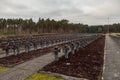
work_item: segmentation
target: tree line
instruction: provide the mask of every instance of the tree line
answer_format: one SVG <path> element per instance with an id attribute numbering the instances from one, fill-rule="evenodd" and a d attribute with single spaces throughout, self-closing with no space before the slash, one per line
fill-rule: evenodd
<path id="1" fill-rule="evenodd" d="M 24 19 L 20 18 L 16 19 L 7 19 L 1 18 L 0 21 L 0 31 L 3 31 L 4 34 L 11 31 L 12 32 L 15 34 L 16 32 L 19 33 L 17 32 L 24 33 L 28 33 L 30 34 L 35 33 L 39 33 L 37 34 L 42 33 L 107 33 L 108 31 L 111 32 L 120 32 L 120 24 L 118 23 L 119 24 L 108 25 L 104 25 L 90 26 L 83 24 L 79 23 L 77 24 L 71 23 L 67 20 L 66 19 L 60 20 L 57 21 L 53 19 L 51 19 L 47 18 L 49 19 L 38 18 L 40 19 L 36 22 L 31 19 L 33 18 L 28 19 Z"/>
<path id="2" fill-rule="evenodd" d="M 115 24 L 107 25 L 102 25 L 90 26 L 89 29 L 88 33 L 120 33 L 120 23 L 113 23 Z"/>

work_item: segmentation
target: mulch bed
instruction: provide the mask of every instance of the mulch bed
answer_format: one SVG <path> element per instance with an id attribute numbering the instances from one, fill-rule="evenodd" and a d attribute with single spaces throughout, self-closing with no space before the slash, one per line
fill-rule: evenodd
<path id="1" fill-rule="evenodd" d="M 102 68 L 103 70 L 104 54 L 105 38 L 105 36 L 101 36 L 101 37 L 92 43 L 76 52 L 75 53 L 74 55 L 72 54 L 69 55 L 69 59 L 65 59 L 65 57 L 64 56 L 59 59 L 59 61 L 55 61 L 49 64 L 39 71 L 44 71 L 56 73 L 64 74 L 64 75 L 76 77 L 81 78 L 85 78 L 91 80 L 101 80 L 102 72 L 103 72 Z"/>

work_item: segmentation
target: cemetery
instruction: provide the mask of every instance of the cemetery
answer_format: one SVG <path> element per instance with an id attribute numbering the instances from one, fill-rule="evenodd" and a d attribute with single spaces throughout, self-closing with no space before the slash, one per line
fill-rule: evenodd
<path id="1" fill-rule="evenodd" d="M 43 63 L 46 65 L 40 68 L 38 66 L 38 74 L 40 74 L 42 70 L 43 71 L 47 74 L 50 73 L 54 74 L 55 73 L 73 77 L 78 78 L 82 78 L 92 80 L 101 80 L 102 76 L 103 69 L 104 55 L 105 37 L 104 35 L 100 34 L 63 34 L 65 35 L 60 35 L 42 36 L 23 37 L 9 38 L 1 39 L 1 45 L 0 43 L 1 48 L 4 52 L 4 56 L 1 56 L 0 59 L 0 66 L 11 68 L 13 68 L 20 64 L 23 64 L 27 62 L 27 61 L 31 61 L 34 59 L 41 57 L 50 53 L 52 53 L 52 59 L 53 59 L 50 63 L 46 64 L 45 64 L 43 60 L 42 64 Z M 44 59 L 47 60 L 47 58 Z M 3 55 L 2 53 L 1 55 Z"/>
<path id="2" fill-rule="evenodd" d="M 1 58 L 0 59 L 0 65 L 3 66 L 10 66 L 8 67 L 12 66 L 11 67 L 22 62 L 24 62 L 33 58 L 38 57 L 47 53 L 49 53 L 53 51 L 55 46 L 58 46 L 62 48 L 63 47 L 68 44 L 72 44 L 71 43 L 73 44 L 71 51 L 72 49 L 73 51 L 78 48 L 81 47 L 86 46 L 89 42 L 90 44 L 90 41 L 87 42 L 88 39 L 89 41 L 89 36 L 88 37 L 86 36 L 85 38 L 85 35 L 83 39 L 82 37 L 84 36 L 81 36 L 73 37 L 73 35 L 69 35 L 71 36 L 67 36 L 64 40 L 64 37 L 66 36 L 61 36 L 61 38 L 56 36 L 55 35 L 56 38 L 55 39 L 53 38 L 54 36 L 50 37 L 44 36 L 41 37 L 43 38 L 40 38 L 35 42 L 36 37 L 32 39 L 30 38 L 29 37 L 27 41 L 26 38 L 24 39 L 25 38 L 10 39 L 4 40 L 7 42 L 1 42 L 1 46 L 5 52 L 6 55 Z M 24 51 L 26 52 L 19 53 L 20 50 L 19 50 L 21 47 L 25 49 Z M 13 50 L 12 55 L 9 55 L 9 50 L 11 49 Z M 68 50 L 67 53 L 65 49 L 65 53 L 66 55 L 64 56 L 68 56 Z M 92 41 L 91 37 L 92 38 L 96 35 L 91 35 L 93 36 L 90 36 L 91 41 Z M 85 41 L 81 43 L 81 40 Z M 37 50 L 37 46 L 39 47 Z M 4 46 L 2 46 L 3 45 L 4 43 Z M 59 34 L 58 36 L 60 36 Z M 62 37 L 63 39 L 61 39 Z M 21 39 L 21 43 L 20 41 Z M 25 39 L 26 41 L 24 41 Z M 68 47 L 67 45 L 66 47 Z M 77 47 L 75 47 L 73 46 L 75 46 Z M 31 48 L 31 52 L 30 50 Z M 53 40 L 55 41 L 52 41 Z"/>
<path id="3" fill-rule="evenodd" d="M 0 0 L 0 80 L 120 80 L 120 4 L 120 0 L 62 0 Z"/>

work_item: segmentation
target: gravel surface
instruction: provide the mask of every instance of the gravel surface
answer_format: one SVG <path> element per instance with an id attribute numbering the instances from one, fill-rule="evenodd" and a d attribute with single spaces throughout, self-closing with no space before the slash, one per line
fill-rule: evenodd
<path id="1" fill-rule="evenodd" d="M 106 38 L 106 43 L 105 56 L 104 67 L 103 80 L 120 80 L 120 42 L 119 44 L 120 40 L 120 37 L 118 36 L 110 36 L 112 37 L 108 36 Z"/>

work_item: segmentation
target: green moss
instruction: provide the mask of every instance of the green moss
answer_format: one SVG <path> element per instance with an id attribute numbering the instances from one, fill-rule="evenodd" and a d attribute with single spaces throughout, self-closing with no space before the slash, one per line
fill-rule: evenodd
<path id="1" fill-rule="evenodd" d="M 0 66 L 0 73 L 8 70 L 8 68 Z"/>
<path id="2" fill-rule="evenodd" d="M 46 74 L 37 73 L 26 79 L 27 80 L 65 80 L 63 79 L 58 77 L 52 76 L 50 76 Z"/>

